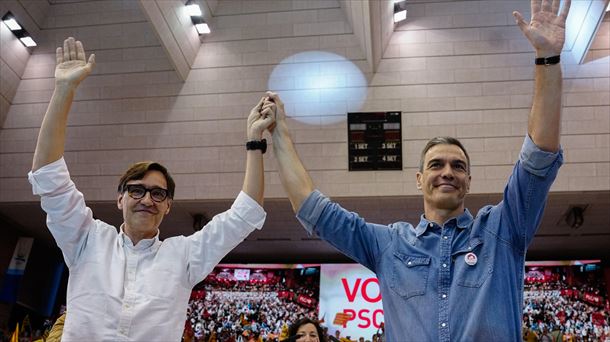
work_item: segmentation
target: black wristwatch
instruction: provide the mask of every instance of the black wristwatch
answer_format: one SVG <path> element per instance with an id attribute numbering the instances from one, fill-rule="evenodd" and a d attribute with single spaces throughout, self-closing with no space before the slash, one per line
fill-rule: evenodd
<path id="1" fill-rule="evenodd" d="M 554 55 L 556 56 L 547 57 L 535 58 L 535 65 L 545 65 L 545 66 L 558 64 L 560 61 L 560 55 Z"/>
<path id="2" fill-rule="evenodd" d="M 246 144 L 246 149 L 249 150 L 261 150 L 262 154 L 266 153 L 267 148 L 267 144 L 266 139 L 263 139 L 259 141 L 255 140 L 249 141 Z"/>

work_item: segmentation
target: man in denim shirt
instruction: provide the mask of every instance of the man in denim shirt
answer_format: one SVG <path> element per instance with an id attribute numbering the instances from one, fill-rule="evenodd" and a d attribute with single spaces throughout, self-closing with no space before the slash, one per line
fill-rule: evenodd
<path id="1" fill-rule="evenodd" d="M 423 150 L 416 185 L 423 192 L 424 212 L 418 225 L 400 222 L 386 226 L 365 222 L 361 217 L 340 207 L 316 190 L 312 181 L 295 151 L 286 123 L 283 105 L 277 94 L 268 93 L 269 100 L 276 105 L 276 126 L 273 132 L 273 147 L 278 162 L 281 180 L 299 220 L 310 233 L 314 232 L 344 253 L 376 273 L 379 281 L 386 321 L 387 341 L 520 341 L 521 337 L 522 298 L 525 254 L 540 222 L 548 192 L 562 162 L 562 154 L 559 141 L 562 80 L 559 58 L 564 42 L 566 20 L 571 2 L 566 0 L 560 13 L 560 0 L 532 0 L 532 19 L 528 24 L 518 12 L 513 13 L 517 23 L 536 51 L 535 70 L 535 92 L 528 124 L 528 131 L 519 158 L 505 188 L 503 199 L 498 205 L 483 207 L 474 218 L 463 204 L 470 185 L 470 160 L 462 144 L 457 139 L 444 137 L 432 139 Z"/>

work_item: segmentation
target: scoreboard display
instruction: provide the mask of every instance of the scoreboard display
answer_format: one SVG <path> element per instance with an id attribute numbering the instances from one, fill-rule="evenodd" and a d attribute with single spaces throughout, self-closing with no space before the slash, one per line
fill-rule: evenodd
<path id="1" fill-rule="evenodd" d="M 402 170 L 402 154 L 401 111 L 394 111 L 392 112 L 364 112 L 348 113 L 348 141 L 349 171 L 394 170 Z"/>

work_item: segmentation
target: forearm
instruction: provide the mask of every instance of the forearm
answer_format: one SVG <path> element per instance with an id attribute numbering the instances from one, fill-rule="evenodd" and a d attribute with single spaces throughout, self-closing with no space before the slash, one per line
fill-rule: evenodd
<path id="1" fill-rule="evenodd" d="M 296 213 L 304 201 L 314 189 L 314 185 L 310 176 L 304 167 L 295 149 L 287 127 L 284 122 L 278 122 L 277 126 L 273 134 L 273 147 L 275 156 L 278 164 L 280 179 L 287 193 L 293 209 Z"/>
<path id="2" fill-rule="evenodd" d="M 246 171 L 242 191 L 249 195 L 253 199 L 258 202 L 261 206 L 263 205 L 264 183 L 264 174 L 263 155 L 261 150 L 248 150 L 246 158 Z"/>
<path id="3" fill-rule="evenodd" d="M 528 132 L 534 143 L 541 149 L 545 151 L 554 152 L 559 150 L 561 122 L 562 80 L 562 73 L 560 64 L 546 66 L 538 64 L 535 68 L 535 90 L 533 103 L 528 122 Z"/>
<path id="4" fill-rule="evenodd" d="M 71 87 L 61 86 L 56 86 L 47 110 L 43 119 L 37 142 L 33 160 L 32 169 L 34 171 L 61 158 L 64 154 L 66 130 L 68 114 L 74 97 L 75 89 Z"/>

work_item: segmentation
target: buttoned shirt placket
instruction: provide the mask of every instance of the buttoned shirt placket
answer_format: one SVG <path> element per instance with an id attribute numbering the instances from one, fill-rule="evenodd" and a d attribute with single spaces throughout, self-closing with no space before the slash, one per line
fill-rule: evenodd
<path id="1" fill-rule="evenodd" d="M 439 269 L 438 288 L 439 304 L 439 341 L 450 341 L 449 318 L 449 294 L 451 283 L 451 270 L 452 244 L 453 236 L 456 230 L 454 220 L 442 226 L 440 240 L 440 256 L 439 261 L 440 265 Z M 431 228 L 435 225 L 429 222 L 429 227 Z"/>
<path id="2" fill-rule="evenodd" d="M 135 305 L 136 297 L 135 286 L 139 251 L 128 247 L 122 246 L 125 252 L 126 262 L 124 296 L 119 319 L 118 332 L 123 337 L 127 338 L 132 324 L 133 314 L 133 306 Z"/>

